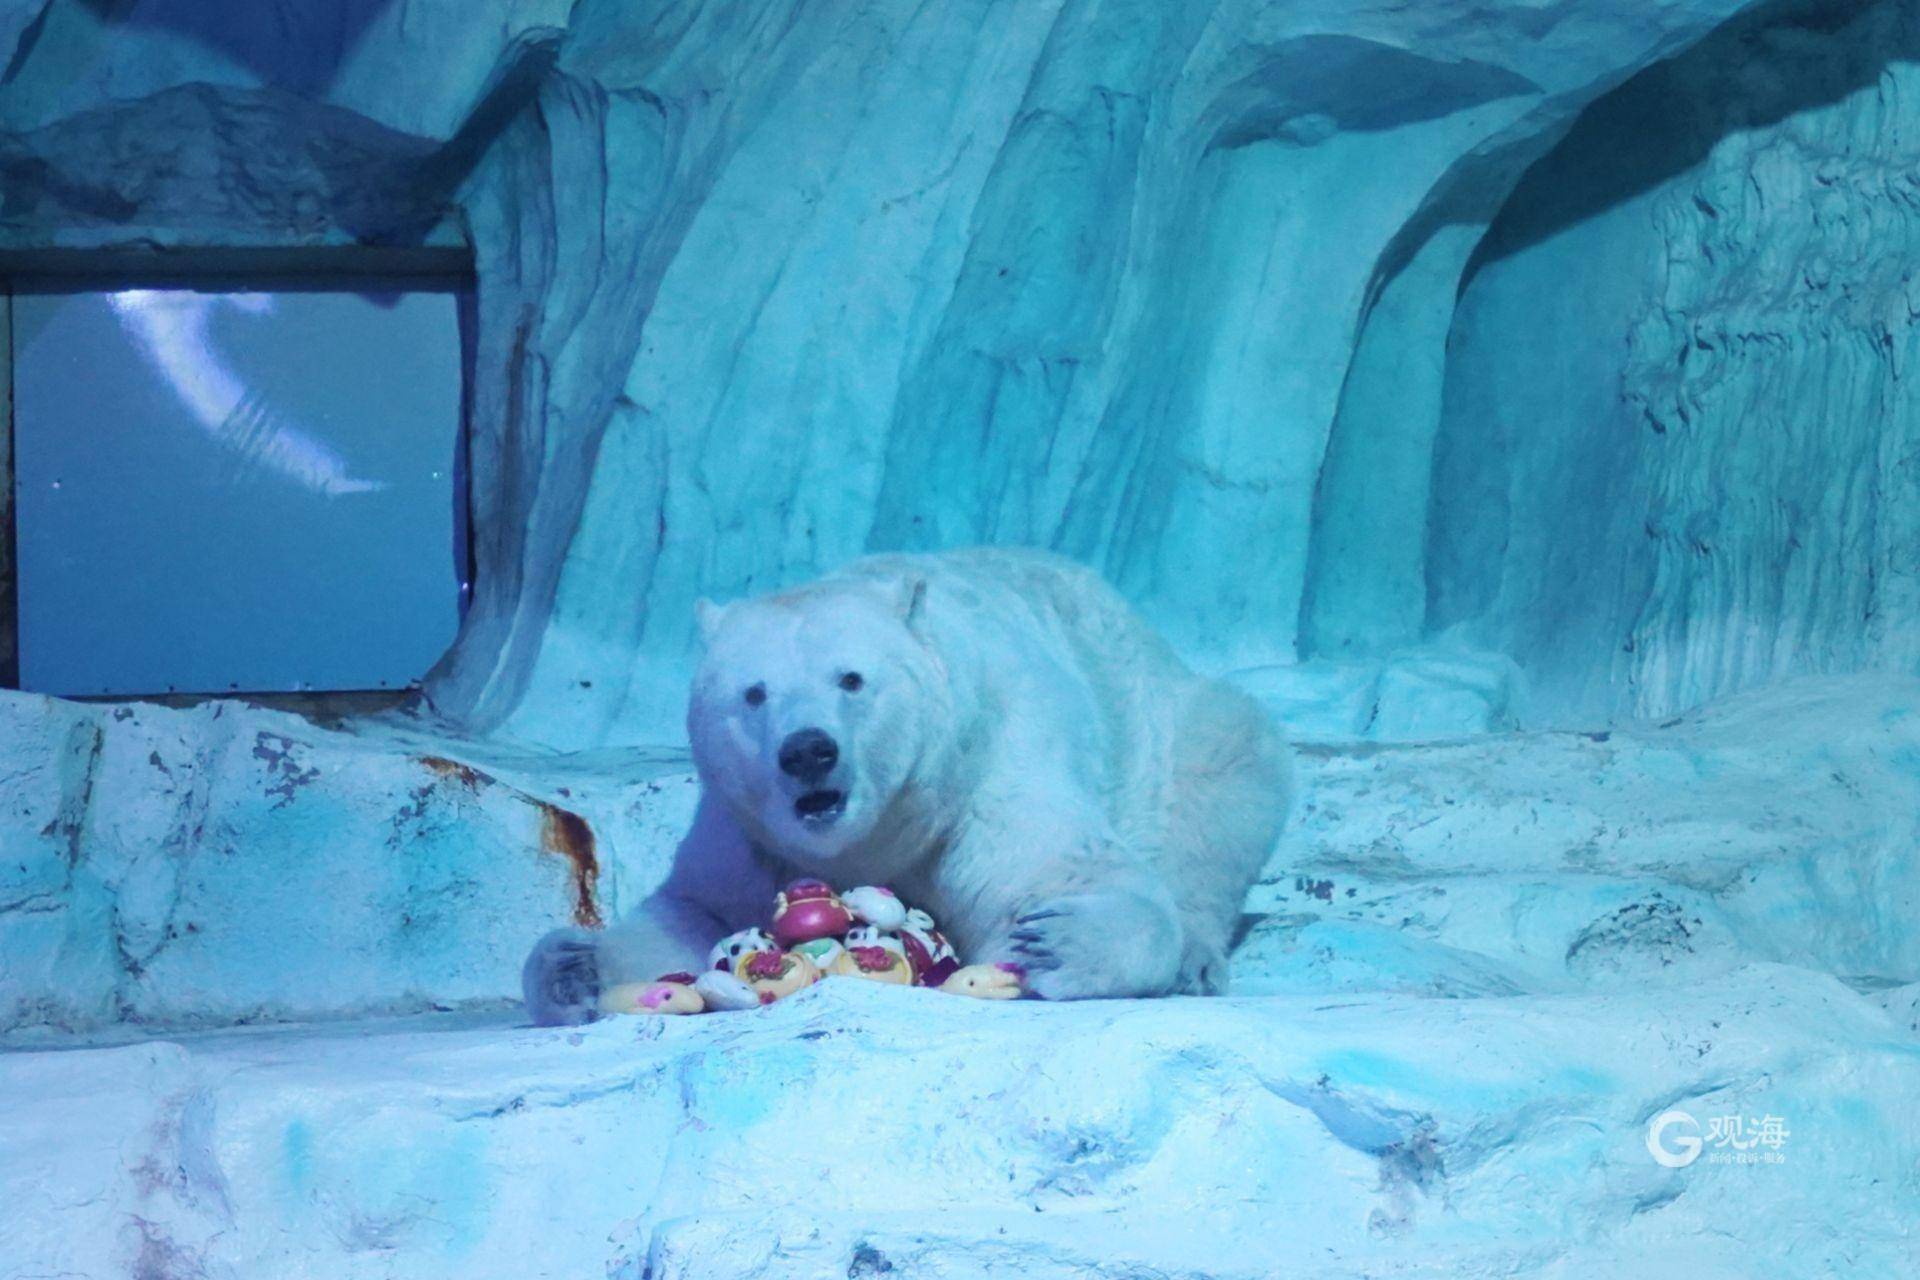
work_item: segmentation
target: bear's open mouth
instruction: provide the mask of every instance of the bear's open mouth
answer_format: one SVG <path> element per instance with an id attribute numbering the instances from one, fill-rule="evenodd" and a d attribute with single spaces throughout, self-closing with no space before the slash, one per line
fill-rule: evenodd
<path id="1" fill-rule="evenodd" d="M 845 806 L 845 792 L 835 789 L 822 789 L 805 793 L 796 800 L 794 807 L 796 814 L 803 822 L 823 824 L 838 819 Z"/>

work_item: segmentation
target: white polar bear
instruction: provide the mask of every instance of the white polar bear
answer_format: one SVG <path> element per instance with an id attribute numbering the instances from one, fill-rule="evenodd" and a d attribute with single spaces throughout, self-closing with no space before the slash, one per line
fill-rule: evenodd
<path id="1" fill-rule="evenodd" d="M 606 932 L 560 930 L 540 940 L 522 972 L 526 1007 L 540 1024 L 591 1020 L 600 987 L 700 967 L 714 939 L 763 920 L 779 883 L 803 873 L 840 885 L 891 884 L 907 902 L 928 907 L 968 962 L 1017 962 L 1033 995 L 1053 999 L 1219 992 L 1241 900 L 1279 837 L 1291 801 L 1291 757 L 1281 732 L 1247 695 L 1191 673 L 1095 573 L 1052 555 L 1023 550 L 979 549 L 940 554 L 871 556 L 808 586 L 698 612 L 708 647 L 694 682 L 687 724 L 703 798 L 664 887 Z"/>

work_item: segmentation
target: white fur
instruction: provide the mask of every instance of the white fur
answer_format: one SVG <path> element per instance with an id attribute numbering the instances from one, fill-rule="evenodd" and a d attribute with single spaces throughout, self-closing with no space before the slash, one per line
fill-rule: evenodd
<path id="1" fill-rule="evenodd" d="M 1035 995 L 1068 998 L 1218 991 L 1240 903 L 1280 834 L 1291 798 L 1290 755 L 1278 727 L 1243 693 L 1193 675 L 1096 574 L 1050 554 L 981 548 L 935 555 L 871 557 L 806 587 L 700 612 L 708 649 L 695 680 L 687 724 L 704 797 L 666 888 L 594 943 L 591 962 L 598 982 L 632 981 L 696 964 L 717 936 L 763 919 L 780 881 L 804 872 L 838 885 L 885 884 L 932 912 L 967 963 L 1020 962 Z M 848 794 L 838 821 L 813 827 L 793 810 L 800 787 L 776 765 L 781 740 L 800 728 L 822 728 L 839 742 L 841 757 L 828 784 Z M 580 964 L 578 934 L 544 940 L 526 966 L 529 1006 L 538 1021 L 574 1021 L 568 983 L 552 981 L 562 962 Z M 840 686 L 850 670 L 865 682 L 856 692 Z M 767 695 L 755 706 L 744 695 L 755 685 Z"/>

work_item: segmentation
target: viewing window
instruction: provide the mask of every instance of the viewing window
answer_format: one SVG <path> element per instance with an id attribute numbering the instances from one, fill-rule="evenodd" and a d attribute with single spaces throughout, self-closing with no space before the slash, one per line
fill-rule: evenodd
<path id="1" fill-rule="evenodd" d="M 12 644 L 19 688 L 64 696 L 393 689 L 415 684 L 452 642 L 468 587 L 461 282 L 438 279 L 345 284 L 192 283 L 131 287 L 94 280 L 13 285 L 0 350 L 11 354 L 12 550 Z"/>

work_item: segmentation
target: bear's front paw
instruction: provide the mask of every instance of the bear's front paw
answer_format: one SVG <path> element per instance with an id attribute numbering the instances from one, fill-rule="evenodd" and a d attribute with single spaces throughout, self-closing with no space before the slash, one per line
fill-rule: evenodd
<path id="1" fill-rule="evenodd" d="M 600 1014 L 601 979 L 596 936 L 584 929 L 558 929 L 540 939 L 524 964 L 522 978 L 524 1005 L 536 1026 L 578 1025 L 594 1021 Z"/>
<path id="2" fill-rule="evenodd" d="M 1173 921 L 1134 894 L 1089 892 L 1047 899 L 1016 916 L 1010 937 L 1010 959 L 1026 970 L 1026 991 L 1043 999 L 1060 1000 L 1165 994 L 1171 987 L 1179 961 L 1178 929 Z"/>

